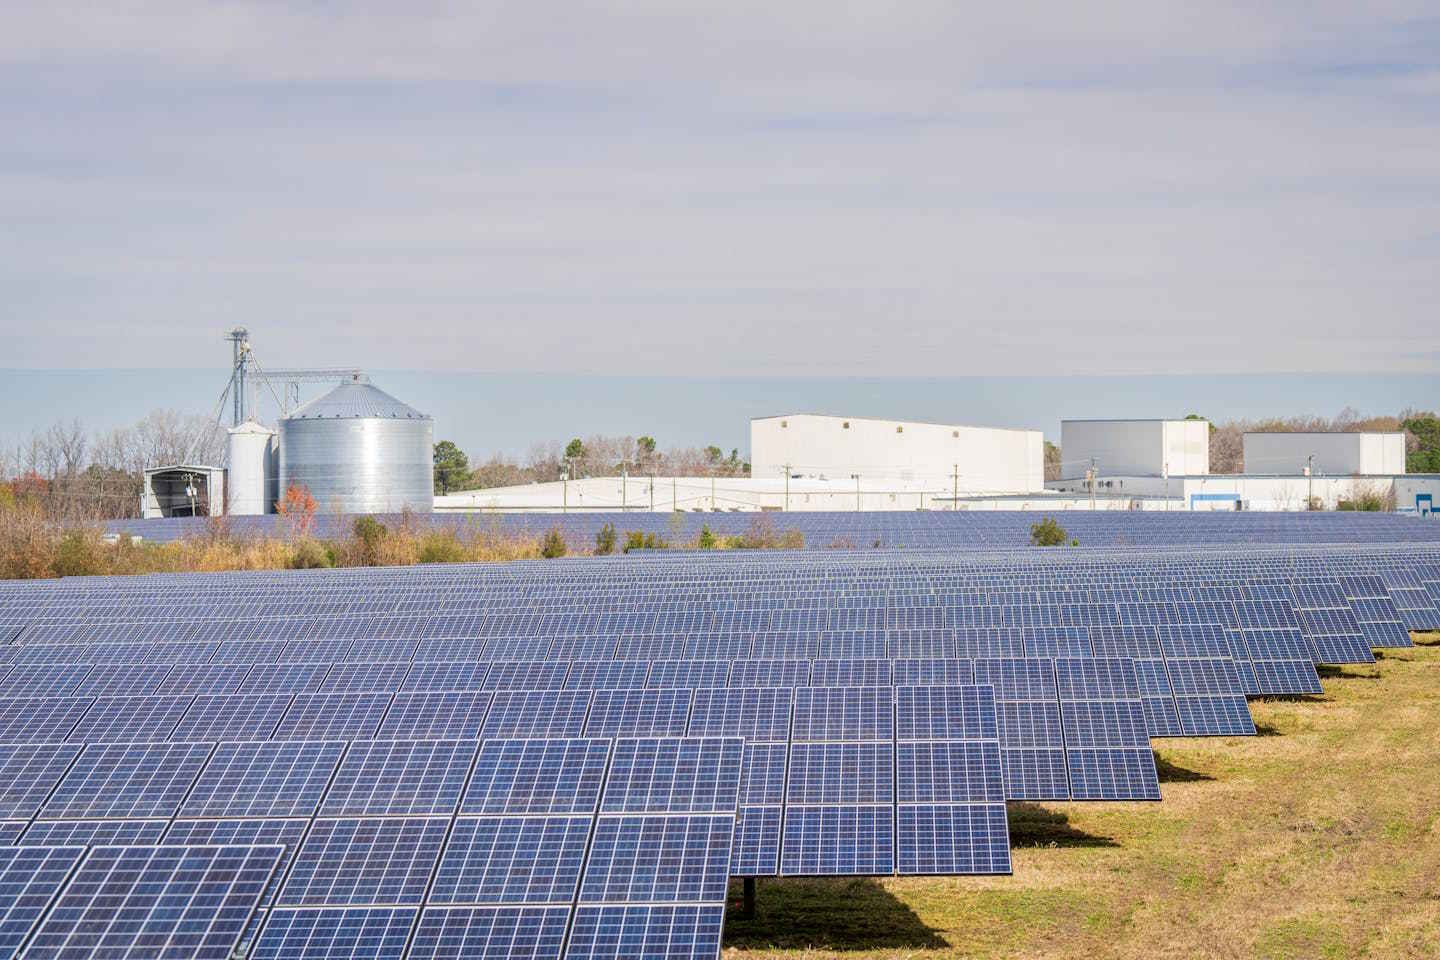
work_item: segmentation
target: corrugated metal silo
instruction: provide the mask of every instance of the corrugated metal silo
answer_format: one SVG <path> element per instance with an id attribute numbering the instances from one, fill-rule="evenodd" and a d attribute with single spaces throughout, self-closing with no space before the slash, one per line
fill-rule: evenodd
<path id="1" fill-rule="evenodd" d="M 306 487 L 315 499 L 319 512 L 370 513 L 396 512 L 405 509 L 429 513 L 433 508 L 433 418 L 421 413 L 367 382 L 346 382 L 280 420 L 279 495 L 293 485 Z"/>
<path id="2" fill-rule="evenodd" d="M 276 498 L 275 432 L 251 419 L 228 430 L 228 500 L 226 512 L 230 515 L 261 515 L 273 512 Z"/>

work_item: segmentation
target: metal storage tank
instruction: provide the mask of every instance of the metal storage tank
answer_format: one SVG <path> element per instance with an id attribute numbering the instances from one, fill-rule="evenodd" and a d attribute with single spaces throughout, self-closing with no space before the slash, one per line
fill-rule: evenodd
<path id="1" fill-rule="evenodd" d="M 276 499 L 275 432 L 251 419 L 228 430 L 228 501 L 225 512 L 230 515 L 261 515 L 273 512 Z"/>
<path id="2" fill-rule="evenodd" d="M 314 496 L 318 512 L 367 513 L 397 512 L 406 509 L 427 513 L 433 510 L 433 420 L 367 382 L 345 382 L 280 421 L 279 489 L 281 497 L 292 485 L 303 486 Z"/>

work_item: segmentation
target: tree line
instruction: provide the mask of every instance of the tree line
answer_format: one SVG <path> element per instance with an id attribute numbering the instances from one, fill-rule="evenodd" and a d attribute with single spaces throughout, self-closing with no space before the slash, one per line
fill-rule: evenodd
<path id="1" fill-rule="evenodd" d="M 440 493 L 554 481 L 564 477 L 617 476 L 621 474 L 692 477 L 749 477 L 751 464 L 741 458 L 738 448 L 732 448 L 727 455 L 720 446 L 662 448 L 653 436 L 617 436 L 595 435 L 585 438 L 576 437 L 566 441 L 534 444 L 524 459 L 514 459 L 497 453 L 482 461 L 474 461 L 452 441 L 442 440 L 434 446 L 435 492 Z"/>
<path id="2" fill-rule="evenodd" d="M 61 422 L 0 447 L 0 509 L 22 503 L 34 506 L 48 519 L 93 521 L 137 517 L 143 485 L 143 471 L 149 467 L 181 463 L 220 464 L 225 453 L 226 431 L 211 418 L 158 409 L 131 426 L 91 433 L 79 419 Z"/>

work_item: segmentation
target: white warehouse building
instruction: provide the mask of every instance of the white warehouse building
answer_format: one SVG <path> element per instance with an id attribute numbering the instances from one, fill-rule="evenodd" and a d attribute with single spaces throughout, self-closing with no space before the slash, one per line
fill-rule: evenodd
<path id="1" fill-rule="evenodd" d="M 1038 431 L 807 414 L 789 415 L 751 419 L 751 476 L 757 479 L 789 477 L 835 480 L 854 478 L 939 484 L 962 493 L 1030 493 L 1044 490 L 1043 435 Z"/>
<path id="2" fill-rule="evenodd" d="M 1245 434 L 1243 438 L 1244 469 L 1250 474 L 1304 473 L 1308 466 L 1312 475 L 1331 476 L 1391 476 L 1404 474 L 1407 470 L 1404 433 L 1376 433 L 1258 432 Z"/>
<path id="3" fill-rule="evenodd" d="M 1099 474 L 1107 476 L 1201 476 L 1209 473 L 1209 422 L 1202 419 L 1178 420 L 1156 420 L 1081 419 L 1061 421 L 1061 478 L 1083 477 L 1093 461 Z"/>

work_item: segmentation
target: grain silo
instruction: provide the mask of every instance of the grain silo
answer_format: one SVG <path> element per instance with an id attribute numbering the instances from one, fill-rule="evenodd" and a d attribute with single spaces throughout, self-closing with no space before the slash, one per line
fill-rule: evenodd
<path id="1" fill-rule="evenodd" d="M 226 513 L 230 515 L 261 515 L 273 512 L 277 498 L 276 485 L 277 474 L 275 440 L 275 432 L 253 420 L 247 420 L 228 431 L 228 481 L 226 486 L 228 498 Z"/>
<path id="2" fill-rule="evenodd" d="M 315 500 L 318 512 L 367 513 L 397 512 L 406 509 L 427 513 L 433 510 L 433 418 L 414 409 L 367 382 L 356 381 L 343 383 L 280 421 L 279 489 L 281 498 L 292 485 L 307 488 Z"/>

